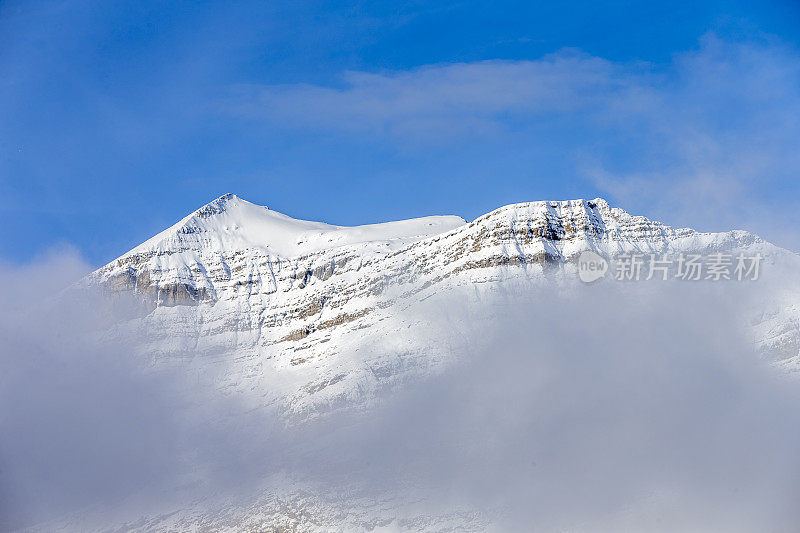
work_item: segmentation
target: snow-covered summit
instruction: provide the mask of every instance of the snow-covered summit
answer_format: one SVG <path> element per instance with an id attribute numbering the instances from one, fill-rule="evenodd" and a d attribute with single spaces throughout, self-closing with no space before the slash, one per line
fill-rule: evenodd
<path id="1" fill-rule="evenodd" d="M 711 254 L 726 251 L 776 257 L 785 252 L 747 232 L 703 233 L 686 228 L 673 228 L 642 216 L 633 216 L 601 199 L 527 202 L 500 207 L 468 223 L 456 216 L 435 216 L 381 224 L 347 227 L 295 219 L 227 193 L 206 205 L 166 230 L 90 275 L 88 281 L 113 292 L 131 292 L 147 304 L 147 315 L 127 324 L 149 343 L 150 354 L 183 353 L 193 357 L 212 354 L 226 369 L 220 370 L 231 387 L 265 391 L 272 401 L 288 404 L 293 411 L 313 411 L 355 394 L 368 397 L 370 391 L 431 367 L 447 357 L 444 344 L 432 341 L 413 346 L 408 339 L 409 325 L 398 310 L 441 294 L 458 294 L 479 308 L 482 293 L 531 291 L 538 286 L 577 279 L 576 261 L 587 249 L 611 258 L 624 254 Z M 800 358 L 800 324 L 797 300 L 792 295 L 791 302 L 753 320 L 758 329 L 758 344 L 787 359 Z M 351 348 L 369 338 L 391 339 L 397 346 L 380 355 L 351 356 Z M 289 376 L 296 382 L 285 391 L 275 387 Z"/>
<path id="2" fill-rule="evenodd" d="M 191 250 L 224 251 L 247 249 L 258 249 L 270 254 L 283 257 L 295 257 L 345 245 L 378 242 L 393 249 L 424 238 L 453 229 L 467 222 L 458 216 L 431 216 L 407 220 L 349 227 L 296 219 L 273 210 L 247 201 L 233 194 L 227 193 L 190 214 L 174 225 L 131 250 L 126 256 L 147 253 L 173 253 Z"/>

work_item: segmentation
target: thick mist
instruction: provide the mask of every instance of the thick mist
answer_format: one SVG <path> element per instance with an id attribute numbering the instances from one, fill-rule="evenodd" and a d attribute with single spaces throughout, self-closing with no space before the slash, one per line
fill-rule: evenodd
<path id="1" fill-rule="evenodd" d="M 123 521 L 220 490 L 245 489 L 267 467 L 287 448 L 270 426 L 274 418 L 244 409 L 235 397 L 227 397 L 203 387 L 180 365 L 157 366 L 139 349 L 140 340 L 115 329 L 119 322 L 144 312 L 137 299 L 110 295 L 73 284 L 89 269 L 72 250 L 51 254 L 28 266 L 4 266 L 0 275 L 12 303 L 0 317 L 0 530 L 8 530 L 73 515 L 88 515 L 91 521 L 78 520 L 69 530 Z"/>
<path id="2" fill-rule="evenodd" d="M 462 339 L 459 362 L 448 372 L 395 396 L 352 444 L 354 455 L 374 466 L 367 468 L 377 486 L 393 479 L 431 488 L 441 501 L 503 510 L 499 530 L 574 531 L 795 531 L 800 524 L 796 502 L 800 492 L 800 461 L 795 453 L 800 442 L 800 384 L 759 360 L 742 328 L 737 302 L 747 302 L 747 292 L 733 286 L 674 284 L 659 285 L 581 286 L 564 292 L 540 291 L 529 295 L 483 301 L 484 318 L 453 324 L 458 314 L 443 301 L 430 305 L 428 319 L 441 322 L 442 333 L 452 327 Z"/>
<path id="3" fill-rule="evenodd" d="M 68 291 L 49 297 L 82 273 L 82 263 L 70 255 L 51 257 L 32 267 L 4 267 L 0 275 L 13 295 L 13 312 L 2 312 L 0 378 L 0 529 L 7 530 L 84 513 L 93 515 L 95 526 L 131 522 L 137 516 L 222 497 L 247 505 L 274 475 L 312 484 L 323 498 L 350 486 L 377 499 L 412 495 L 429 514 L 475 508 L 491 515 L 497 531 L 796 531 L 800 520 L 796 502 L 800 496 L 800 383 L 756 355 L 741 318 L 759 284 L 609 283 L 529 290 L 516 295 L 454 290 L 398 313 L 398 318 L 419 324 L 453 349 L 453 363 L 443 371 L 385 395 L 375 406 L 336 412 L 312 421 L 288 420 L 278 411 L 252 410 L 241 398 L 199 385 L 178 365 L 156 370 L 137 351 L 137 339 L 105 334 L 121 313 L 138 312 L 135 304 L 84 292 Z M 417 335 L 413 327 L 401 334 Z"/>

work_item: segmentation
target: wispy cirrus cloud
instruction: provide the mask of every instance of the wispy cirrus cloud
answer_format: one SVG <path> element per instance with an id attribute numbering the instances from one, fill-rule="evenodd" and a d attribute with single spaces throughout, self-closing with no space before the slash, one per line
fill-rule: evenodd
<path id="1" fill-rule="evenodd" d="M 443 143 L 460 140 L 465 136 L 495 132 L 522 116 L 563 113 L 582 113 L 607 101 L 631 84 L 625 71 L 613 63 L 572 50 L 564 50 L 536 61 L 513 61 L 491 60 L 469 63 L 430 65 L 407 71 L 396 71 L 377 74 L 351 71 L 343 74 L 341 87 L 328 87 L 304 84 L 243 87 L 234 107 L 239 112 L 253 116 L 267 117 L 284 127 L 319 129 L 354 134 L 378 135 L 401 142 L 416 141 Z"/>
<path id="2" fill-rule="evenodd" d="M 404 153 L 468 154 L 489 144 L 500 148 L 489 152 L 505 159 L 523 156 L 528 148 L 550 149 L 551 157 L 567 157 L 566 174 L 551 176 L 555 180 L 581 182 L 580 189 L 604 195 L 626 208 L 677 224 L 717 231 L 743 226 L 791 248 L 800 248 L 800 238 L 788 217 L 799 192 L 800 156 L 796 140 L 800 133 L 800 52 L 771 39 L 736 41 L 707 33 L 694 50 L 675 55 L 669 64 L 618 63 L 569 49 L 531 61 L 491 61 L 430 65 L 406 71 L 345 72 L 338 87 L 303 84 L 240 87 L 227 109 L 241 116 L 267 121 L 273 129 L 317 133 L 357 143 L 379 143 Z"/>

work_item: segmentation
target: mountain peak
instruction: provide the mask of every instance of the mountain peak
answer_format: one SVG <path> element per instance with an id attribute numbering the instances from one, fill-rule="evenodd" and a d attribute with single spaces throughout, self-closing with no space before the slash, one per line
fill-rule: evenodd
<path id="1" fill-rule="evenodd" d="M 587 201 L 587 205 L 591 208 L 600 210 L 602 212 L 606 212 L 611 209 L 609 203 L 605 199 L 597 197 L 592 200 Z"/>
<path id="2" fill-rule="evenodd" d="M 192 216 L 196 216 L 200 218 L 206 218 L 227 211 L 230 206 L 234 206 L 245 201 L 233 193 L 226 193 L 205 205 L 193 213 Z"/>
<path id="3" fill-rule="evenodd" d="M 218 252 L 254 249 L 284 257 L 291 257 L 340 246 L 358 244 L 386 249 L 393 249 L 414 241 L 447 231 L 466 223 L 462 218 L 454 216 L 432 216 L 400 221 L 349 227 L 332 225 L 325 223 L 296 219 L 245 200 L 232 193 L 226 193 L 193 212 L 174 225 L 130 251 L 125 255 L 155 252 L 167 254 L 202 250 Z"/>

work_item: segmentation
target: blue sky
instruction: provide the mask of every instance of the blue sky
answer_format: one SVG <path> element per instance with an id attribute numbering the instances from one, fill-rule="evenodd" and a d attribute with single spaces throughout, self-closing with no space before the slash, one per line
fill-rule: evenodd
<path id="1" fill-rule="evenodd" d="M 573 2 L 542 6 L 529 2 L 344 3 L 340 2 L 171 2 L 4 2 L 0 11 L 0 260 L 25 263 L 55 247 L 73 246 L 94 266 L 112 259 L 226 191 L 297 217 L 349 225 L 435 214 L 457 214 L 470 219 L 510 202 L 602 196 L 624 209 L 672 224 L 705 230 L 750 229 L 777 243 L 799 251 L 800 163 L 800 4 L 791 1 L 737 2 Z"/>

